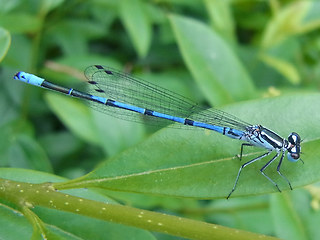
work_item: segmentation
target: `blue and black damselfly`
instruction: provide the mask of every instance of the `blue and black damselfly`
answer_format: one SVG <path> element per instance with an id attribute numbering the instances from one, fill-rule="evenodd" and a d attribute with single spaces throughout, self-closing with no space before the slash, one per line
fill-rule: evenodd
<path id="1" fill-rule="evenodd" d="M 74 97 L 86 100 L 93 108 L 116 117 L 132 121 L 140 121 L 144 119 L 155 122 L 160 121 L 164 121 L 170 123 L 176 122 L 186 126 L 202 128 L 212 130 L 231 138 L 241 140 L 246 142 L 241 145 L 240 160 L 241 160 L 244 146 L 254 146 L 265 148 L 267 152 L 241 165 L 233 187 L 227 198 L 235 191 L 242 169 L 252 163 L 264 158 L 273 152 L 277 153 L 259 171 L 280 191 L 278 184 L 263 171 L 280 156 L 280 160 L 277 167 L 277 171 L 282 178 L 286 180 L 291 190 L 292 188 L 291 183 L 280 171 L 281 166 L 285 153 L 287 153 L 287 159 L 292 162 L 297 162 L 300 158 L 301 149 L 300 144 L 301 140 L 299 135 L 293 131 L 286 140 L 276 133 L 260 125 L 249 124 L 225 112 L 215 109 L 206 109 L 196 104 L 182 96 L 160 87 L 133 77 L 127 74 L 105 66 L 98 65 L 94 65 L 87 68 L 85 72 L 88 82 L 89 90 L 82 91 L 57 85 L 37 76 L 23 72 L 18 72 L 13 78 L 40 87 L 53 90 Z"/>

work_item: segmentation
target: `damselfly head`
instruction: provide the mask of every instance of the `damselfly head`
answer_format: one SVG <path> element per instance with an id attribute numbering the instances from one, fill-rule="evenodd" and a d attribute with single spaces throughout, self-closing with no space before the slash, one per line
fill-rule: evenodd
<path id="1" fill-rule="evenodd" d="M 301 139 L 299 135 L 296 133 L 294 132 L 290 134 L 288 138 L 288 143 L 289 141 L 290 145 L 288 149 L 287 157 L 289 161 L 293 162 L 297 162 L 300 158 L 301 149 L 300 145 Z"/>

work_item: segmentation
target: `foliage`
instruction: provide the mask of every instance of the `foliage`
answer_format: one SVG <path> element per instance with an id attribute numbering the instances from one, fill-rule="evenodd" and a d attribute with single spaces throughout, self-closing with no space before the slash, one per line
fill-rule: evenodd
<path id="1" fill-rule="evenodd" d="M 319 181 L 320 129 L 320 96 L 318 92 L 320 85 L 320 1 L 269 1 L 211 0 L 196 1 L 178 0 L 98 0 L 84 1 L 42 0 L 0 0 L 0 59 L 1 63 L 0 82 L 0 164 L 1 168 L 0 191 L 0 236 L 4 239 L 19 239 L 28 237 L 34 239 L 175 239 L 170 236 L 153 232 L 167 233 L 174 236 L 197 239 L 256 239 L 264 234 L 286 239 L 318 239 L 320 235 L 317 224 L 320 214 L 318 210 L 319 189 L 315 183 Z M 106 65 L 126 71 L 178 93 L 202 104 L 220 108 L 248 122 L 262 124 L 285 136 L 296 130 L 304 139 L 302 146 L 304 164 L 283 162 L 282 170 L 293 185 L 294 191 L 288 192 L 288 184 L 277 174 L 275 163 L 266 170 L 284 192 L 280 194 L 259 172 L 266 160 L 251 165 L 243 171 L 237 188 L 229 201 L 223 199 L 230 192 L 240 165 L 236 156 L 241 144 L 213 132 L 168 128 L 161 129 L 121 120 L 91 110 L 81 101 L 13 81 L 12 76 L 18 71 L 26 71 L 65 86 L 76 86 L 83 81 L 82 71 L 91 64 Z M 262 153 L 263 149 L 246 149 L 244 162 Z M 306 186 L 304 190 L 294 188 Z"/>

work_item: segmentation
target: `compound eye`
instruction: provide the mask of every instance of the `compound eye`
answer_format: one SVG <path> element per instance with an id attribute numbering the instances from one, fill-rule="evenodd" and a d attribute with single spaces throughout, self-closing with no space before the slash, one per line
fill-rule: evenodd
<path id="1" fill-rule="evenodd" d="M 298 153 L 288 153 L 287 156 L 288 160 L 292 162 L 297 162 L 299 160 L 300 156 L 300 154 Z"/>
<path id="2" fill-rule="evenodd" d="M 289 142 L 294 145 L 299 145 L 301 140 L 300 141 L 300 137 L 297 133 L 293 132 L 289 135 L 288 140 Z"/>

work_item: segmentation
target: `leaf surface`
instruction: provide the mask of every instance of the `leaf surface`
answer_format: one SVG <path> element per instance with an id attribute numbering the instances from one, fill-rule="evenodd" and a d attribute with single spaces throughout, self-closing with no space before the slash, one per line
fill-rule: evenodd
<path id="1" fill-rule="evenodd" d="M 121 191 L 126 191 L 184 197 L 201 198 L 219 198 L 226 197 L 232 188 L 238 171 L 241 164 L 235 155 L 239 153 L 241 142 L 229 139 L 219 134 L 209 131 L 197 131 L 167 128 L 159 131 L 142 143 L 106 161 L 89 174 L 81 178 L 73 180 L 62 186 L 66 188 L 79 187 L 88 187 L 92 186 Z M 320 130 L 317 126 L 320 121 L 319 109 L 320 99 L 320 94 L 297 94 L 270 99 L 257 100 L 231 106 L 225 110 L 236 115 L 249 122 L 261 124 L 286 137 L 292 132 L 298 132 L 304 140 L 302 144 L 302 158 L 305 164 L 300 161 L 293 163 L 284 160 L 281 171 L 290 180 L 293 187 L 299 187 L 316 182 L 320 180 L 319 172 L 320 166 L 318 159 L 320 152 Z M 232 196 L 242 196 L 263 194 L 278 191 L 259 171 L 268 160 L 264 159 L 249 166 L 243 170 L 236 190 Z M 276 172 L 276 162 L 267 168 L 266 173 L 279 184 L 280 188 L 285 191 L 289 189 L 288 185 Z M 245 149 L 245 157 L 242 163 L 266 151 L 261 148 L 250 147 Z"/>

